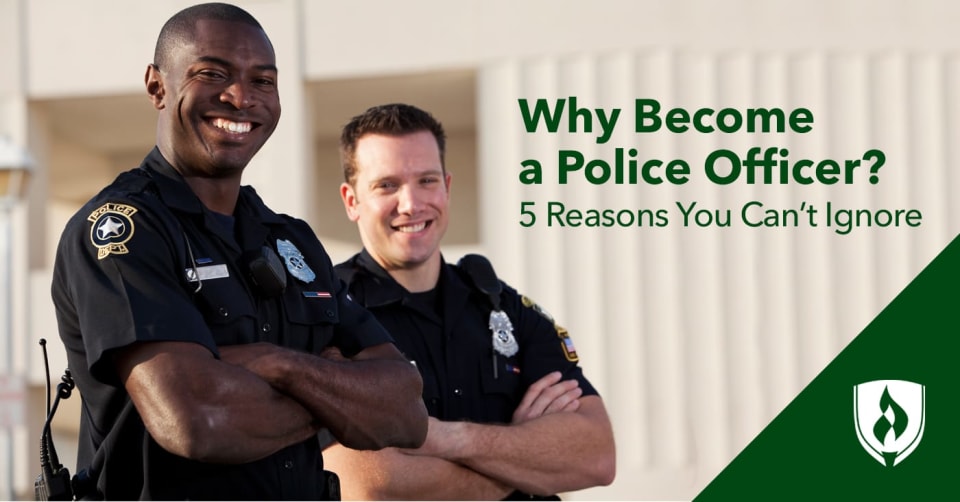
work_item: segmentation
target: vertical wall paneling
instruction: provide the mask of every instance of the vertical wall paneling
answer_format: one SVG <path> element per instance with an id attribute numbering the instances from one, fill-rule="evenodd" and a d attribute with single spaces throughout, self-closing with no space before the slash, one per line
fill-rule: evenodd
<path id="1" fill-rule="evenodd" d="M 583 357 L 582 366 L 603 395 L 614 424 L 619 458 L 617 489 L 596 488 L 570 495 L 585 499 L 628 493 L 638 498 L 675 498 L 679 492 L 693 497 L 793 399 L 945 245 L 958 223 L 958 203 L 948 195 L 960 187 L 960 177 L 946 167 L 959 156 L 952 137 L 960 104 L 947 90 L 960 84 L 960 66 L 954 58 L 899 52 L 710 52 L 652 49 L 493 62 L 479 71 L 480 168 L 483 248 L 494 258 L 504 277 L 538 300 L 571 332 Z M 810 132 L 710 132 L 636 132 L 636 99 L 657 99 L 662 119 L 670 108 L 714 108 L 713 126 L 719 109 L 780 108 L 788 115 L 797 108 L 809 109 L 815 117 Z M 842 178 L 834 184 L 781 179 L 779 164 L 768 180 L 760 170 L 749 184 L 744 160 L 752 149 L 771 150 L 790 168 L 801 159 L 837 161 Z M 574 150 L 615 167 L 616 149 L 622 149 L 627 178 L 591 184 L 580 170 L 559 184 L 559 150 Z M 568 100 L 557 132 L 525 132 L 516 99 Z M 687 161 L 690 181 L 680 184 L 629 181 L 630 160 L 640 166 L 651 159 Z M 924 212 L 921 229 L 877 227 L 876 210 L 893 210 L 915 208 Z M 725 185 L 706 178 L 706 158 L 717 150 L 729 151 L 740 160 L 720 159 L 713 167 L 723 177 L 740 164 L 740 176 Z M 621 111 L 611 139 L 599 144 L 596 108 Z M 517 178 L 523 159 L 538 159 L 544 171 L 542 184 L 522 185 Z M 578 226 L 547 217 L 550 201 L 584 212 Z M 585 223 L 588 211 L 610 210 L 620 223 L 591 229 Z M 877 184 L 869 183 L 871 161 L 863 155 L 874 147 L 887 155 Z M 845 229 L 837 219 L 837 210 L 867 210 L 857 227 Z M 536 225 L 520 227 L 520 201 L 535 201 Z M 585 131 L 587 116 L 570 121 L 570 96 L 591 113 L 593 131 Z M 747 225 L 740 210 L 751 200 L 750 221 L 765 220 L 760 226 Z M 695 204 L 694 213 L 685 225 L 678 206 Z M 848 184 L 842 177 L 848 161 L 859 161 Z M 648 219 L 657 210 L 667 220 Z"/>
<path id="2" fill-rule="evenodd" d="M 797 280 L 793 287 L 783 286 L 796 292 L 794 307 L 798 341 L 795 350 L 799 370 L 798 383 L 801 387 L 809 382 L 833 356 L 830 337 L 836 329 L 832 321 L 835 309 L 830 267 L 832 256 L 830 244 L 835 235 L 824 227 L 823 216 L 827 202 L 831 200 L 831 196 L 825 189 L 811 190 L 793 185 L 791 191 L 797 199 L 818 209 L 818 227 L 799 227 L 795 232 L 794 260 L 781 262 L 785 266 L 791 266 Z M 828 119 L 830 103 L 826 57 L 822 54 L 805 53 L 792 57 L 788 68 L 790 88 L 791 107 L 808 108 L 815 118 L 810 132 L 793 137 L 792 150 L 812 160 L 829 159 L 828 138 L 831 131 Z"/>

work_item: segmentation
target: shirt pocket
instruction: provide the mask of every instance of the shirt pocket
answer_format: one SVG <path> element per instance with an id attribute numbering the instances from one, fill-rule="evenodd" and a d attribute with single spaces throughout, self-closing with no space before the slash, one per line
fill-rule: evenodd
<path id="1" fill-rule="evenodd" d="M 288 326 L 285 335 L 284 345 L 293 348 L 313 353 L 319 353 L 328 345 L 333 337 L 334 326 L 339 323 L 339 310 L 337 300 L 333 293 L 305 291 L 295 287 L 291 288 L 289 284 L 283 295 L 283 305 Z"/>
<path id="2" fill-rule="evenodd" d="M 204 280 L 202 286 L 197 294 L 197 303 L 214 338 L 216 345 L 222 346 L 252 343 L 256 341 L 256 311 L 246 290 L 238 284 L 230 280 Z"/>
<path id="3" fill-rule="evenodd" d="M 517 357 L 506 357 L 500 354 L 494 356 L 482 358 L 480 364 L 481 384 L 484 394 L 491 395 L 500 395 L 510 400 L 520 401 L 521 369 L 518 364 Z"/>

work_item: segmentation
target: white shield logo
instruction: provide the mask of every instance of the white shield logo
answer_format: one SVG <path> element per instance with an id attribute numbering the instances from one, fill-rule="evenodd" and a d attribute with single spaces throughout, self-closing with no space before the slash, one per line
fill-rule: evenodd
<path id="1" fill-rule="evenodd" d="M 912 453 L 922 438 L 925 420 L 925 386 L 913 382 L 898 380 L 877 380 L 854 386 L 854 419 L 858 439 L 865 450 L 880 463 L 890 467 L 895 466 Z"/>

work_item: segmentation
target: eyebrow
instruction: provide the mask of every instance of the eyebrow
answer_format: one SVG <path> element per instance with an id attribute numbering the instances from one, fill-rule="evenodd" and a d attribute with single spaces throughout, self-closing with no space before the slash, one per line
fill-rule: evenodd
<path id="1" fill-rule="evenodd" d="M 414 177 L 435 176 L 442 177 L 445 172 L 441 169 L 428 168 L 414 172 Z M 374 179 L 370 180 L 370 184 L 377 184 L 386 181 L 396 181 L 402 178 L 402 176 L 394 175 L 385 175 Z"/>
<path id="2" fill-rule="evenodd" d="M 199 62 L 211 63 L 227 67 L 231 67 L 235 66 L 227 60 L 213 56 L 199 56 L 196 61 Z M 254 67 L 256 70 L 278 72 L 278 69 L 275 64 L 261 64 Z"/>

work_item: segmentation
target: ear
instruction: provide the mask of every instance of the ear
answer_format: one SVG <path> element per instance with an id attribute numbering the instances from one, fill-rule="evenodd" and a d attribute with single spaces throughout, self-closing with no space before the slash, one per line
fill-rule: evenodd
<path id="1" fill-rule="evenodd" d="M 162 76 L 158 67 L 154 64 L 148 64 L 145 75 L 145 85 L 150 100 L 158 111 L 165 108 L 164 98 L 165 96 L 165 89 Z"/>
<path id="2" fill-rule="evenodd" d="M 446 189 L 446 193 L 447 199 L 449 199 L 452 180 L 452 174 L 448 172 L 445 172 L 444 177 L 444 181 Z"/>
<path id="3" fill-rule="evenodd" d="M 358 202 L 354 188 L 349 183 L 343 182 L 340 187 L 340 193 L 348 218 L 353 222 L 357 222 L 359 218 L 359 212 L 357 208 Z"/>

